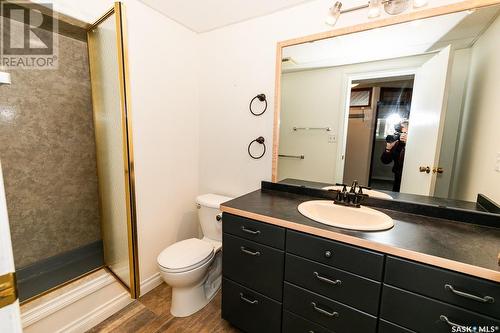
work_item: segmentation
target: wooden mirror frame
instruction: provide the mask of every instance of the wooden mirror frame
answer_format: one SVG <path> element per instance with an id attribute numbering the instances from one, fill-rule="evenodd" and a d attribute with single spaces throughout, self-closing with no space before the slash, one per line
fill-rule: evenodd
<path id="1" fill-rule="evenodd" d="M 450 14 L 463 11 L 496 5 L 500 4 L 500 0 L 464 0 L 464 1 L 439 7 L 430 8 L 398 15 L 370 22 L 345 27 L 306 36 L 283 41 L 277 43 L 275 77 L 275 89 L 273 137 L 272 162 L 272 182 L 277 182 L 278 176 L 278 163 L 280 110 L 281 110 L 281 86 L 282 64 L 282 50 L 286 47 L 346 35 L 394 25 L 412 21 Z"/>

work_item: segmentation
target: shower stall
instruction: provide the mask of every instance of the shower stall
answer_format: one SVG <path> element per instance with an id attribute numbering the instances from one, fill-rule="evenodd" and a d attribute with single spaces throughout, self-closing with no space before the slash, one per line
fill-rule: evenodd
<path id="1" fill-rule="evenodd" d="M 46 31 L 57 43 L 57 67 L 48 69 L 6 68 L 0 70 L 9 79 L 0 85 L 0 158 L 2 165 L 16 271 L 18 292 L 22 303 L 105 266 L 130 290 L 132 297 L 138 296 L 137 244 L 135 233 L 135 215 L 131 139 L 131 118 L 127 107 L 126 84 L 126 50 L 124 45 L 121 3 L 117 4 L 93 25 L 80 26 L 56 19 L 59 29 Z M 13 18 L 3 17 L 13 27 L 26 24 Z"/>

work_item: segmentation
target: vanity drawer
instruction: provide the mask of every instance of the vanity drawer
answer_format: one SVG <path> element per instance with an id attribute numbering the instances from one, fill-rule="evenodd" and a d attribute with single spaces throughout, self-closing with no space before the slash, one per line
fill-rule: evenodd
<path id="1" fill-rule="evenodd" d="M 228 233 L 266 245 L 284 250 L 285 244 L 285 230 L 284 228 L 238 216 L 230 214 L 223 213 L 223 232 Z"/>
<path id="2" fill-rule="evenodd" d="M 311 333 L 309 332 L 318 333 L 333 333 L 333 332 L 317 324 L 311 322 L 288 311 L 283 311 L 283 316 L 282 333 Z"/>
<path id="3" fill-rule="evenodd" d="M 500 284 L 430 266 L 398 258 L 388 256 L 386 266 L 385 283 L 437 299 L 496 318 L 500 318 Z M 494 298 L 488 302 L 486 296 Z"/>
<path id="4" fill-rule="evenodd" d="M 267 297 L 227 279 L 223 277 L 222 288 L 222 317 L 229 322 L 243 331 L 251 333 L 258 332 L 263 332 L 276 333 L 281 331 L 281 322 L 282 308 L 281 304 Z"/>
<path id="5" fill-rule="evenodd" d="M 380 318 L 379 323 L 378 333 L 415 333 L 414 331 L 407 329 L 403 327 L 387 321 Z"/>
<path id="6" fill-rule="evenodd" d="M 379 304 L 379 298 L 381 287 L 381 283 L 328 266 L 295 256 L 296 255 L 286 254 L 285 271 L 285 280 L 299 286 L 341 302 L 377 316 Z"/>
<path id="7" fill-rule="evenodd" d="M 382 295 L 381 310 L 380 317 L 384 319 L 418 332 L 438 332 L 448 333 L 452 331 L 453 323 L 463 326 L 500 326 L 500 320 L 499 320 L 476 313 L 451 305 L 390 286 L 384 285 Z M 450 321 L 447 324 L 446 320 Z"/>
<path id="8" fill-rule="evenodd" d="M 308 291 L 285 281 L 283 305 L 284 309 L 297 314 L 309 320 L 336 332 L 360 332 L 367 333 L 376 331 L 377 318 L 348 306 L 317 294 Z"/>
<path id="9" fill-rule="evenodd" d="M 223 264 L 223 275 L 228 278 L 278 301 L 282 301 L 282 290 L 284 271 L 284 252 L 261 244 L 250 241 L 224 233 L 223 236 L 223 254 L 222 258 Z"/>
<path id="10" fill-rule="evenodd" d="M 372 251 L 359 248 L 338 242 L 298 232 L 287 230 L 287 238 L 286 247 L 288 252 L 331 266 L 335 267 L 363 276 L 379 281 L 382 279 L 384 255 Z"/>

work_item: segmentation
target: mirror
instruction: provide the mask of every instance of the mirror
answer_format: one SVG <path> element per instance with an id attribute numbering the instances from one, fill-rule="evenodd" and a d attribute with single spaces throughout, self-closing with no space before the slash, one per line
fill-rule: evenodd
<path id="1" fill-rule="evenodd" d="M 343 189 L 338 184 L 351 184 L 354 180 L 371 187 L 370 196 L 386 199 L 413 199 L 429 197 L 476 203 L 478 193 L 500 204 L 500 141 L 496 135 L 500 125 L 500 112 L 497 106 L 500 100 L 497 80 L 500 79 L 500 5 L 495 5 L 407 22 L 325 39 L 313 40 L 282 48 L 281 61 L 279 124 L 279 138 L 273 176 L 274 181 L 331 189 Z"/>

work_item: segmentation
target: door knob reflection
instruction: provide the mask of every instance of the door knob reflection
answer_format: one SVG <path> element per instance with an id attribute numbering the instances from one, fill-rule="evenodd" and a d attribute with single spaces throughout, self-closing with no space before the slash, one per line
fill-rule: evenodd
<path id="1" fill-rule="evenodd" d="M 419 171 L 422 172 L 430 173 L 431 169 L 429 166 L 420 166 Z"/>
<path id="2" fill-rule="evenodd" d="M 432 173 L 436 173 L 441 174 L 444 172 L 444 169 L 440 167 L 434 167 L 432 171 L 434 172 Z"/>

